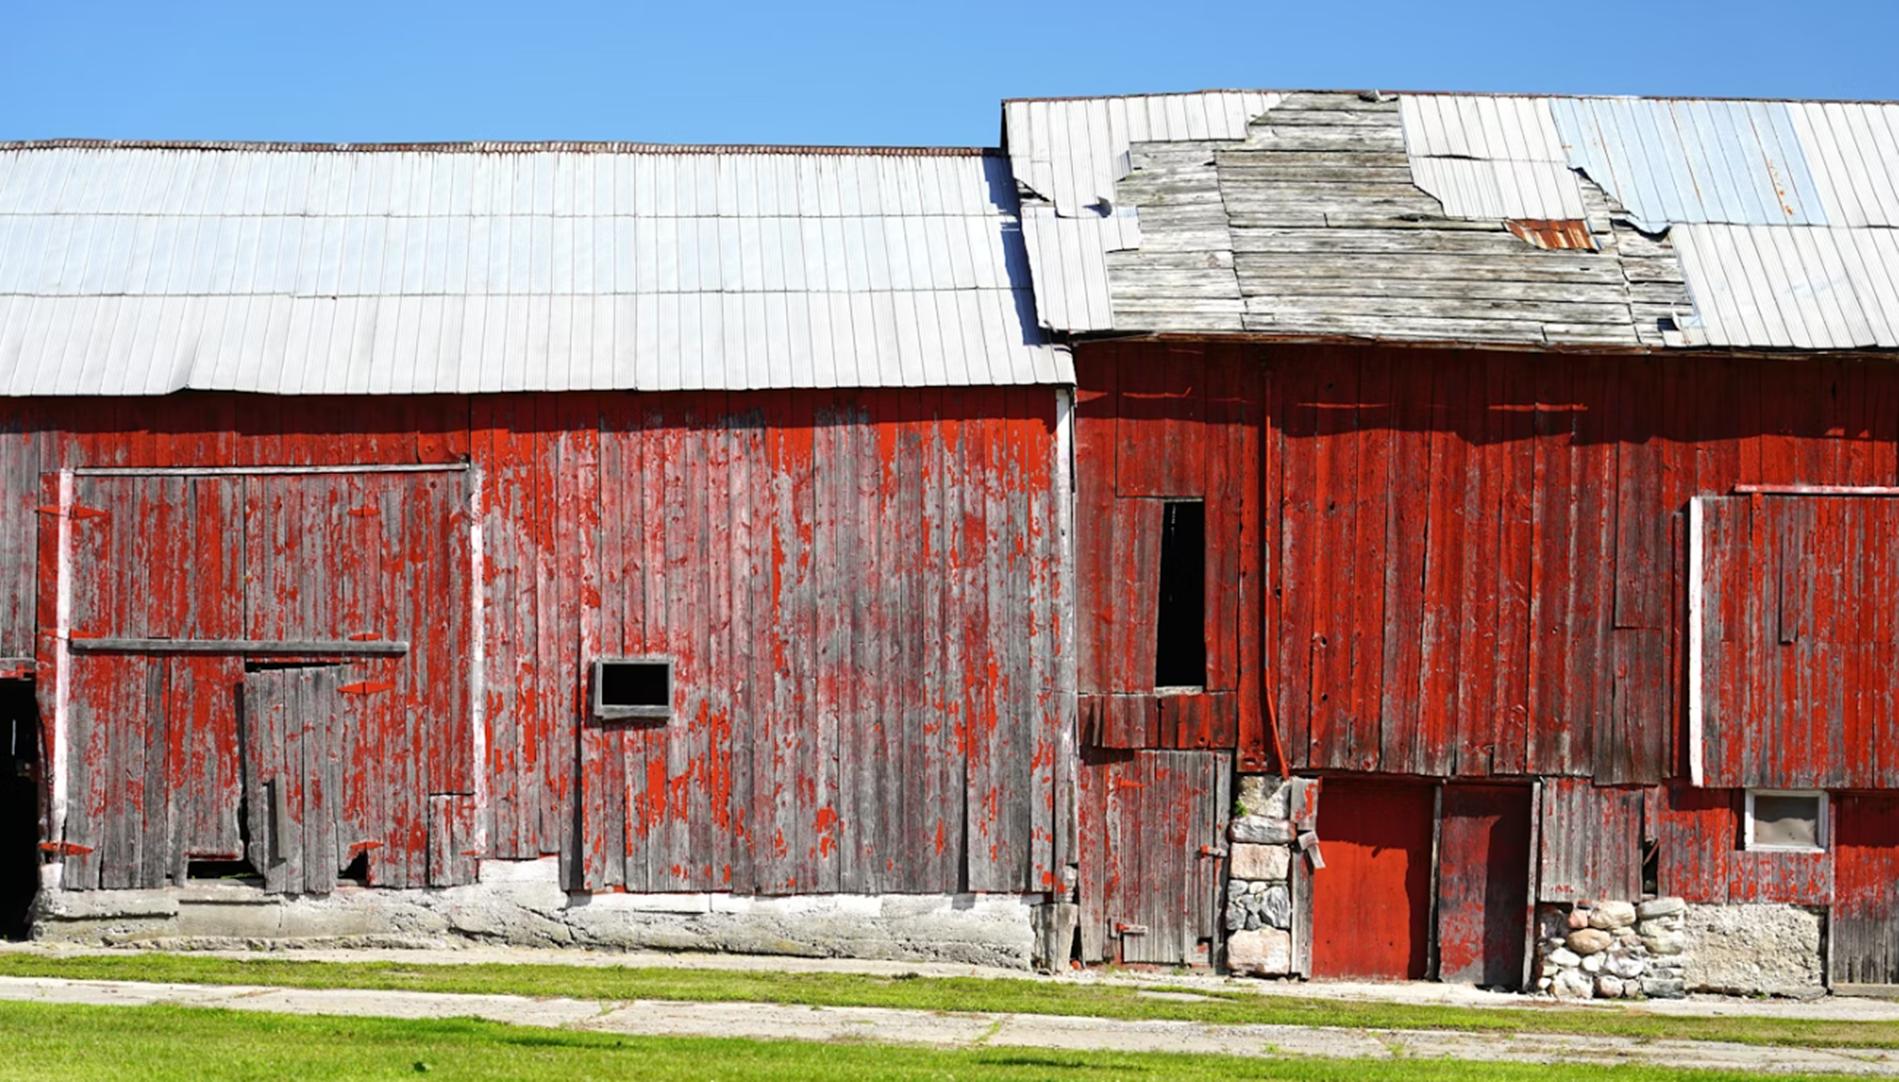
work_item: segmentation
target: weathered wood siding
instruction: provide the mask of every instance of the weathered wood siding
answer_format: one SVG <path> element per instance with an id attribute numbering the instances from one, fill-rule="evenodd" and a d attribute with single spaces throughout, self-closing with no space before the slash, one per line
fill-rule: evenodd
<path id="1" fill-rule="evenodd" d="M 1231 754 L 1201 751 L 1088 749 L 1080 771 L 1080 942 L 1083 961 L 1165 964 L 1208 963 L 1208 951 L 1220 943 L 1223 833 L 1230 801 Z"/>
<path id="2" fill-rule="evenodd" d="M 1649 790 L 1647 813 L 1651 820 L 1645 831 L 1658 845 L 1658 886 L 1662 894 L 1682 897 L 1691 902 L 1779 902 L 1816 905 L 1831 902 L 1834 896 L 1835 852 L 1747 851 L 1743 834 L 1744 789 L 1696 789 L 1680 782 Z M 1833 811 L 1835 825 L 1841 823 L 1842 807 L 1836 802 Z"/>
<path id="3" fill-rule="evenodd" d="M 1552 777 L 1541 784 L 1539 838 L 1538 900 L 1556 902 L 1603 898 L 1634 899 L 1642 896 L 1644 791 L 1638 788 L 1597 786 L 1584 779 Z"/>
<path id="4" fill-rule="evenodd" d="M 1267 391 L 1266 373 L 1233 350 L 1207 355 L 1196 349 L 1147 353 L 1100 347 L 1076 402 L 1078 679 L 1084 738 L 1095 746 L 1119 748 L 1248 749 L 1242 767 L 1261 769 L 1265 727 L 1259 656 L 1262 606 L 1262 439 Z M 1200 694 L 1155 694 L 1162 513 L 1167 500 L 1204 500 L 1206 529 L 1206 684 Z"/>
<path id="5" fill-rule="evenodd" d="M 1707 784 L 1714 786 L 1881 788 L 1899 786 L 1899 722 L 1893 677 L 1899 662 L 1899 613 L 1895 613 L 1893 584 L 1899 569 L 1899 499 L 1878 496 L 1750 495 L 1703 501 L 1703 633 L 1701 638 L 1702 746 Z"/>
<path id="6" fill-rule="evenodd" d="M 1835 983 L 1899 984 L 1899 795 L 1857 793 L 1837 796 L 1834 807 L 1837 890 L 1829 931 L 1831 942 L 1830 980 Z"/>
<path id="7" fill-rule="evenodd" d="M 258 865 L 273 890 L 327 889 L 339 867 L 367 851 L 372 881 L 393 886 L 426 883 L 427 797 L 473 792 L 467 656 L 469 642 L 468 525 L 465 470 L 414 473 L 80 476 L 73 478 L 67 560 L 74 650 L 66 662 L 70 797 L 63 841 L 74 847 L 63 882 L 72 887 L 151 887 L 182 878 L 190 861 L 239 859 L 239 794 L 251 799 L 252 825 L 263 823 L 254 785 L 267 782 L 296 794 L 288 813 L 300 824 L 305 793 L 326 818 L 324 860 L 337 866 L 305 869 L 295 847 L 290 868 Z M 246 653 L 184 654 L 159 649 L 86 650 L 89 640 L 312 642 L 388 641 L 408 644 L 400 657 L 345 657 L 313 650 L 294 660 L 335 666 L 335 718 L 286 714 L 259 698 Z M 41 607 L 52 627 L 58 574 L 50 565 L 42 576 Z M 58 658 L 43 639 L 41 694 L 50 697 Z M 57 503 L 42 518 L 57 531 Z"/>
<path id="8" fill-rule="evenodd" d="M 1270 388 L 1262 432 L 1263 645 L 1239 654 L 1240 674 L 1260 671 L 1292 768 L 1442 776 L 1574 776 L 1606 784 L 1652 784 L 1684 772 L 1686 506 L 1693 495 L 1727 494 L 1738 484 L 1893 485 L 1899 478 L 1899 364 L 1877 359 L 1574 355 L 1339 346 L 1191 346 L 1165 342 L 1107 342 L 1085 346 L 1078 357 L 1082 403 L 1111 401 L 1130 371 L 1156 386 L 1198 382 Z M 1087 440 L 1078 421 L 1081 606 L 1084 692 L 1111 692 L 1105 673 L 1140 671 L 1140 656 L 1121 663 L 1118 614 L 1142 612 L 1138 578 L 1109 572 L 1118 556 L 1088 524 L 1109 522 L 1098 484 L 1091 503 L 1087 480 L 1121 473 L 1101 456 L 1130 450 Z M 1251 762 L 1271 759 L 1268 732 L 1241 729 L 1240 755 Z M 1191 456 L 1194 425 L 1175 423 L 1162 442 Z M 1875 761 L 1863 745 L 1838 750 L 1863 768 Z"/>
<path id="9" fill-rule="evenodd" d="M 344 816 L 367 824 L 325 858 L 343 864 L 356 844 L 369 851 L 371 882 L 403 886 L 465 881 L 477 854 L 508 859 L 558 855 L 574 888 L 777 892 L 1049 890 L 1073 827 L 1057 816 L 1058 747 L 1075 722 L 1063 664 L 1067 596 L 1054 393 L 1048 389 L 309 399 L 194 394 L 139 401 L 33 400 L 0 404 L 0 542 L 26 571 L 0 583 L 0 653 L 42 658 L 41 701 L 50 707 L 57 554 L 56 471 L 96 467 L 471 464 L 472 470 L 409 476 L 469 486 L 432 502 L 404 498 L 359 516 L 366 476 L 74 479 L 106 516 L 71 519 L 75 540 L 99 532 L 138 557 L 89 563 L 116 628 L 83 626 L 94 634 L 212 637 L 379 634 L 418 643 L 415 664 L 357 659 L 342 676 L 345 718 L 323 753 L 344 756 Z M 101 703 L 99 727 L 74 731 L 70 887 L 151 885 L 182 873 L 185 860 L 237 857 L 235 707 L 245 668 L 240 657 L 144 658 L 74 653 L 72 704 Z M 662 724 L 594 721 L 586 715 L 588 664 L 595 656 L 666 653 L 675 660 L 673 718 Z M 352 713 L 391 703 L 381 745 Z M 351 547 L 349 530 L 391 539 L 384 549 Z M 483 619 L 466 634 L 450 625 L 474 604 Z M 421 647 L 439 625 L 447 661 Z M 469 702 L 477 646 L 481 695 Z"/>

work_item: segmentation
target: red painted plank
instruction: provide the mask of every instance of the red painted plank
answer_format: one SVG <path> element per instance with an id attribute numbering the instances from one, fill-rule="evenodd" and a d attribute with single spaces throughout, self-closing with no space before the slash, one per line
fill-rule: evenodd
<path id="1" fill-rule="evenodd" d="M 1438 845 L 1438 896 L 1437 900 L 1439 979 L 1499 988 L 1520 986 L 1531 909 L 1528 896 L 1532 804 L 1530 787 L 1452 783 L 1443 787 Z"/>
<path id="2" fill-rule="evenodd" d="M 1118 376 L 1116 416 L 1116 495 L 1123 497 L 1199 498 L 1206 493 L 1203 441 L 1206 394 L 1203 354 L 1196 348 L 1166 350 L 1157 363 L 1122 362 Z"/>
<path id="3" fill-rule="evenodd" d="M 1351 778 L 1328 778 L 1317 821 L 1326 868 L 1312 873 L 1313 976 L 1388 979 L 1422 979 L 1426 974 L 1429 928 L 1434 797 L 1430 785 Z"/>

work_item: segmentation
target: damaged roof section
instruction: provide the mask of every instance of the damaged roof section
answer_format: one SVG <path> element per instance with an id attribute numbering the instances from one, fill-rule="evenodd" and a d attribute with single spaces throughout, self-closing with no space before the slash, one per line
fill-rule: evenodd
<path id="1" fill-rule="evenodd" d="M 1222 105 L 1258 108 L 1238 138 L 1231 125 L 1204 124 L 1168 139 L 1129 140 L 1126 173 L 1101 203 L 1121 219 L 1110 237 L 1091 237 L 1072 227 L 1061 245 L 1027 244 L 1044 325 L 1056 331 L 1221 331 L 1303 336 L 1641 347 L 1708 345 L 1811 349 L 1899 346 L 1899 182 L 1899 106 L 1874 103 L 1799 103 L 1423 94 L 1220 92 Z M 1022 170 L 1016 133 L 1040 103 L 1011 102 L 1004 127 L 1024 196 L 1024 218 L 1064 213 Z M 1051 104 L 1034 136 L 1044 158 L 1065 142 L 1048 125 L 1063 116 L 1079 123 L 1116 98 Z M 1062 173 L 1052 160 L 1037 165 L 1041 179 Z"/>
<path id="2" fill-rule="evenodd" d="M 1073 382 L 1069 356 L 1036 326 L 1010 165 L 994 151 L 942 149 L 680 148 L 610 144 L 482 144 L 415 147 L 132 144 L 0 144 L 0 394 L 161 394 L 190 387 L 290 394 L 933 386 Z"/>

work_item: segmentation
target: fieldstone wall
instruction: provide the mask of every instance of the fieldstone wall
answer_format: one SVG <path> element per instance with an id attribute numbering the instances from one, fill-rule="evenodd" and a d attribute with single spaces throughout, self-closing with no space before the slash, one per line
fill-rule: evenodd
<path id="1" fill-rule="evenodd" d="M 1685 976 L 1687 965 L 1686 904 L 1681 898 L 1660 898 L 1638 903 L 1610 900 L 1538 906 L 1538 967 L 1537 990 L 1563 999 L 1683 998 L 1688 986 Z"/>
<path id="2" fill-rule="evenodd" d="M 1291 973 L 1293 908 L 1289 879 L 1297 832 L 1289 819 L 1288 794 L 1280 779 L 1258 775 L 1241 776 L 1238 799 L 1240 815 L 1230 823 L 1228 835 L 1230 844 L 1224 921 L 1227 932 L 1226 967 L 1233 975 L 1282 976 Z"/>

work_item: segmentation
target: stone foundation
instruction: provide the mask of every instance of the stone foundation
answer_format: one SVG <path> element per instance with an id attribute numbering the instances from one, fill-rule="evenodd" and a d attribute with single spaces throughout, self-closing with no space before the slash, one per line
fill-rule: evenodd
<path id="1" fill-rule="evenodd" d="M 1279 779 L 1249 774 L 1240 778 L 1238 803 L 1240 812 L 1228 827 L 1230 843 L 1224 924 L 1228 934 L 1225 961 L 1227 970 L 1236 975 L 1285 976 L 1292 970 L 1292 901 L 1289 882 L 1291 861 L 1299 858 L 1294 849 L 1296 829 L 1289 819 L 1288 789 Z"/>
<path id="2" fill-rule="evenodd" d="M 1679 898 L 1660 898 L 1639 903 L 1611 900 L 1538 906 L 1538 965 L 1537 990 L 1565 999 L 1610 998 L 1680 998 L 1685 995 L 1686 939 L 1683 930 L 1687 905 Z"/>
<path id="3" fill-rule="evenodd" d="M 327 897 L 270 895 L 254 887 L 213 882 L 158 890 L 83 891 L 41 890 L 32 931 L 37 940 L 176 949 L 327 947 L 451 947 L 472 942 L 532 946 L 722 952 L 943 962 L 1026 969 L 1034 962 L 1041 895 L 925 895 L 742 897 L 723 894 L 569 894 L 559 887 L 555 860 L 520 862 L 483 861 L 478 884 L 444 889 L 407 890 L 343 887 Z"/>

